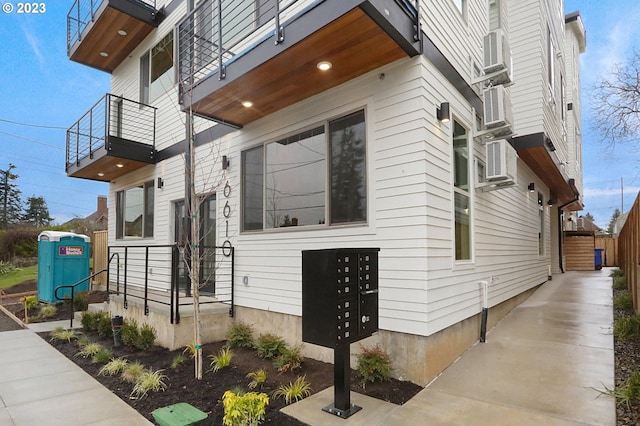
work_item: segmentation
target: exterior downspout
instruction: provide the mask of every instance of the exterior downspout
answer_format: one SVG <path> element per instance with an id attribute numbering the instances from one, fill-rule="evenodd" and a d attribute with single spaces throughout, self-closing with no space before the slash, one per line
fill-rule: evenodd
<path id="1" fill-rule="evenodd" d="M 563 229 L 564 225 L 562 219 L 563 209 L 567 206 L 579 200 L 579 194 L 575 188 L 575 179 L 569 179 L 569 184 L 573 189 L 575 197 L 568 202 L 558 207 L 558 220 L 559 224 L 558 228 L 559 244 L 559 264 L 561 272 L 565 273 L 563 261 Z"/>

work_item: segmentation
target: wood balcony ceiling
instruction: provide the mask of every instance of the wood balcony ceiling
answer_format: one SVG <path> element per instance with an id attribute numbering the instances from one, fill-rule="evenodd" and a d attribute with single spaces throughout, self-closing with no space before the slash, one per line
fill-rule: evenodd
<path id="1" fill-rule="evenodd" d="M 245 125 L 305 99 L 325 91 L 382 66 L 408 56 L 406 52 L 375 22 L 361 8 L 356 8 L 302 40 L 291 46 L 284 45 L 281 53 L 223 85 L 218 89 L 193 98 L 193 106 L 195 113 L 240 125 Z M 316 67 L 320 61 L 329 61 L 333 65 L 331 69 L 323 72 Z M 242 106 L 243 101 L 251 101 L 254 105 L 249 108 Z M 237 63 L 230 63 L 228 69 L 241 66 Z M 196 86 L 194 94 L 200 89 Z M 208 78 L 217 78 L 217 74 Z"/>
<path id="2" fill-rule="evenodd" d="M 93 159 L 86 158 L 81 160 L 79 166 L 75 164 L 68 167 L 67 174 L 69 177 L 73 177 L 98 181 L 111 182 L 122 176 L 135 171 L 149 164 L 148 162 L 145 162 L 108 155 L 106 150 L 99 150 L 94 155 Z"/>
<path id="3" fill-rule="evenodd" d="M 111 73 L 144 39 L 151 31 L 157 27 L 157 22 L 149 23 L 149 19 L 144 19 L 121 11 L 111 6 L 111 1 L 105 0 L 98 12 L 93 23 L 88 24 L 84 31 L 80 40 L 75 42 L 69 49 L 69 58 L 74 61 L 97 69 Z M 123 30 L 127 35 L 120 35 Z M 147 9 L 146 14 L 151 15 Z"/>

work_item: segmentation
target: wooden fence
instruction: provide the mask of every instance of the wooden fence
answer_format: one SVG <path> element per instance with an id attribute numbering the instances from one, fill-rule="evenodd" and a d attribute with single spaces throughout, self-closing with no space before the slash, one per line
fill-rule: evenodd
<path id="1" fill-rule="evenodd" d="M 97 231 L 93 233 L 92 244 L 92 250 L 93 272 L 98 272 L 107 268 L 108 260 L 108 231 L 104 230 L 105 231 Z M 106 274 L 100 274 L 93 279 L 92 286 L 106 286 Z"/>
<path id="2" fill-rule="evenodd" d="M 609 267 L 615 267 L 619 266 L 618 254 L 618 238 L 608 237 L 595 237 L 595 248 L 600 248 L 604 249 L 603 258 L 603 265 Z"/>
<path id="3" fill-rule="evenodd" d="M 634 309 L 638 312 L 639 303 L 638 296 L 638 289 L 640 269 L 639 260 L 640 262 L 640 194 L 636 199 L 632 208 L 628 213 L 625 223 L 621 231 L 618 239 L 619 241 L 618 248 L 619 266 L 624 272 L 626 279 L 628 289 L 632 292 L 634 304 Z"/>

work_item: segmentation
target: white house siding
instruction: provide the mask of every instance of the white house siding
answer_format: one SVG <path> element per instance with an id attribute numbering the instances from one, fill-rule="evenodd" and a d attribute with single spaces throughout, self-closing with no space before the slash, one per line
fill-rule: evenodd
<path id="1" fill-rule="evenodd" d="M 575 179 L 577 188 L 582 192 L 583 184 L 581 166 L 582 162 L 581 153 L 582 142 L 581 129 L 581 109 L 580 86 L 580 69 L 579 65 L 580 45 L 580 39 L 582 35 L 575 34 L 577 22 L 567 24 L 565 31 L 565 40 L 564 53 L 567 79 L 566 84 L 567 104 L 572 104 L 572 110 L 567 112 L 567 138 L 569 149 L 569 163 L 567 167 L 567 171 L 571 177 Z"/>

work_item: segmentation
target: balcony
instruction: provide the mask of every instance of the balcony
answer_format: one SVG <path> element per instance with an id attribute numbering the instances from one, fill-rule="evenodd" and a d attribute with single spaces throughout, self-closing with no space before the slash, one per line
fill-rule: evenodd
<path id="1" fill-rule="evenodd" d="M 190 107 L 196 114 L 239 127 L 402 58 L 420 54 L 420 39 L 418 3 L 407 0 L 274 0 L 265 1 L 245 0 L 204 0 L 178 24 L 178 66 L 182 92 L 181 101 L 186 109 Z M 333 67 L 326 71 L 320 71 L 317 66 L 321 62 L 329 62 Z"/>
<path id="2" fill-rule="evenodd" d="M 157 27 L 161 19 L 161 14 L 155 9 L 155 0 L 76 0 L 67 16 L 67 52 L 70 59 L 76 62 L 111 73 L 140 43 L 153 29 Z"/>
<path id="3" fill-rule="evenodd" d="M 66 171 L 68 176 L 108 182 L 147 165 L 155 163 L 155 148 L 156 108 L 107 93 L 95 105 L 67 130 L 66 153 Z"/>

